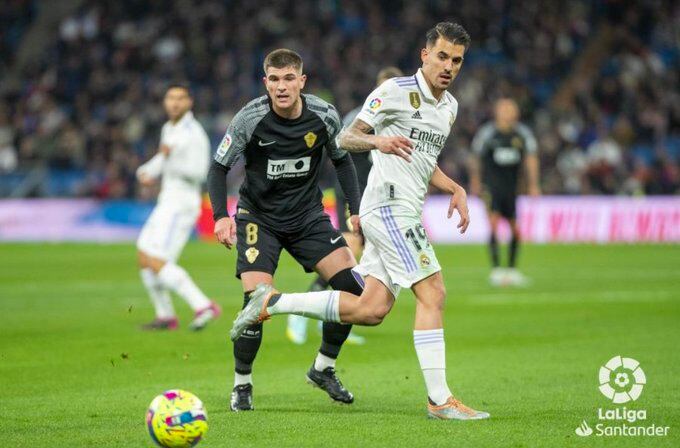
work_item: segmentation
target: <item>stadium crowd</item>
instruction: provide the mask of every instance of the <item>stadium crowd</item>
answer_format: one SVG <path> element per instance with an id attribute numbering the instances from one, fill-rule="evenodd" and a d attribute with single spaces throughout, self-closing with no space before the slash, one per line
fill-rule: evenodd
<path id="1" fill-rule="evenodd" d="M 453 18 L 465 26 L 474 41 L 452 92 L 459 102 L 459 115 L 440 163 L 446 172 L 467 182 L 466 161 L 472 136 L 489 115 L 494 98 L 507 94 L 519 102 L 524 120 L 537 134 L 542 165 L 542 189 L 548 194 L 671 194 L 680 192 L 680 36 L 677 31 L 680 8 L 672 1 L 627 2 L 614 0 L 546 2 L 536 0 L 457 2 L 430 0 L 426 2 L 278 0 L 261 7 L 258 2 L 90 0 L 61 22 L 39 60 L 23 69 L 20 88 L 3 90 L 0 99 L 0 178 L 41 165 L 53 173 L 76 173 L 74 182 L 58 194 L 121 198 L 141 196 L 134 179 L 135 169 L 155 151 L 163 117 L 161 98 L 168 81 L 189 80 L 195 97 L 195 113 L 216 144 L 234 112 L 253 96 L 263 94 L 261 61 L 266 51 L 283 45 L 301 52 L 309 79 L 306 90 L 333 102 L 344 114 L 358 105 L 372 88 L 376 72 L 383 66 L 396 65 L 408 73 L 416 70 L 424 31 L 439 20 Z M 605 26 L 613 37 L 596 70 L 580 79 L 559 105 L 554 98 L 590 44 Z M 17 44 L 2 34 L 2 64 L 11 64 Z M 22 29 L 30 25 L 32 13 L 22 15 Z"/>

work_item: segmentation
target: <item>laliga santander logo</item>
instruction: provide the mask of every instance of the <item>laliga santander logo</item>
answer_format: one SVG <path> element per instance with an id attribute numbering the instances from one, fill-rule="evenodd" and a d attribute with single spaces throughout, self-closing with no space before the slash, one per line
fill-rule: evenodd
<path id="1" fill-rule="evenodd" d="M 644 384 L 646 384 L 646 377 L 644 372 L 639 365 L 639 362 L 631 358 L 623 358 L 619 355 L 612 358 L 604 365 L 599 369 L 599 389 L 603 395 L 616 404 L 620 404 L 637 400 L 641 394 Z"/>
<path id="2" fill-rule="evenodd" d="M 371 100 L 369 104 L 369 108 L 372 110 L 375 110 L 379 108 L 382 104 L 382 100 L 379 98 L 375 98 Z"/>

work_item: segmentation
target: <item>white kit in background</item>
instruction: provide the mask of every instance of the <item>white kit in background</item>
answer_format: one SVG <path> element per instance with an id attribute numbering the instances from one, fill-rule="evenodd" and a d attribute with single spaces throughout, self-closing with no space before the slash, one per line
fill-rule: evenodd
<path id="1" fill-rule="evenodd" d="M 168 261 L 176 261 L 190 236 L 201 210 L 201 186 L 207 176 L 210 158 L 210 142 L 203 128 L 189 111 L 175 124 L 167 121 L 162 129 L 160 143 L 171 148 L 170 154 L 166 156 L 160 153 L 138 168 L 137 176 L 161 177 L 161 189 L 157 204 L 143 228 L 137 242 L 138 249 L 153 257 Z"/>

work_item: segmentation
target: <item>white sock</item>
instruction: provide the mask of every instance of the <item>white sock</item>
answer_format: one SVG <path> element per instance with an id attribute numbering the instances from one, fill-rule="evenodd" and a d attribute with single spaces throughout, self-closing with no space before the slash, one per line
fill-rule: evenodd
<path id="1" fill-rule="evenodd" d="M 234 385 L 234 387 L 241 385 L 248 384 L 252 384 L 252 373 L 250 374 L 240 374 L 237 372 L 235 372 Z"/>
<path id="2" fill-rule="evenodd" d="M 318 353 L 314 363 L 314 369 L 318 371 L 324 371 L 327 367 L 331 367 L 335 368 L 336 360 L 320 353 Z"/>
<path id="3" fill-rule="evenodd" d="M 329 322 L 340 322 L 339 309 L 339 305 L 340 291 L 318 291 L 313 292 L 285 294 L 281 294 L 280 298 L 271 306 L 267 307 L 267 311 L 270 315 L 283 314 L 295 314 Z"/>
<path id="4" fill-rule="evenodd" d="M 202 310 L 210 306 L 210 301 L 200 289 L 196 285 L 184 269 L 172 262 L 168 262 L 163 267 L 158 274 L 158 277 L 164 286 L 170 289 L 184 299 L 194 311 Z"/>
<path id="5" fill-rule="evenodd" d="M 140 277 L 150 297 L 155 310 L 156 317 L 160 319 L 170 319 L 175 317 L 175 313 L 168 290 L 162 285 L 157 276 L 151 268 L 145 268 L 140 270 Z"/>
<path id="6" fill-rule="evenodd" d="M 425 381 L 429 398 L 437 405 L 444 404 L 452 394 L 447 384 L 446 378 L 445 345 L 443 333 L 443 329 L 434 329 L 432 330 L 414 330 L 414 344 Z"/>

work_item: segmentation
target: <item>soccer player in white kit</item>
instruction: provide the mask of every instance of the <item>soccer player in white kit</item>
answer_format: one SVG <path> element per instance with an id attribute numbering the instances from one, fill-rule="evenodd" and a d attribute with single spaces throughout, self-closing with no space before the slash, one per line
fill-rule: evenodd
<path id="1" fill-rule="evenodd" d="M 472 409 L 453 397 L 446 380 L 443 326 L 443 311 L 446 293 L 440 266 L 422 225 L 422 204 L 429 184 L 452 195 L 448 212 L 450 218 L 456 209 L 461 217 L 458 227 L 462 234 L 469 224 L 466 191 L 437 168 L 437 159 L 457 114 L 457 102 L 446 90 L 459 72 L 470 38 L 462 26 L 448 22 L 438 24 L 426 33 L 426 47 L 421 50 L 422 66 L 414 76 L 390 79 L 372 92 L 351 127 L 339 136 L 339 146 L 348 151 L 357 152 L 373 149 L 373 165 L 361 204 L 360 217 L 366 245 L 360 264 L 354 270 L 365 279 L 365 288 L 360 297 L 336 290 L 293 294 L 280 294 L 267 285 L 260 285 L 251 295 L 250 305 L 240 312 L 231 331 L 232 340 L 238 338 L 245 327 L 254 321 L 263 321 L 276 314 L 298 314 L 326 321 L 370 325 L 378 325 L 390 310 L 402 287 L 410 287 L 416 296 L 414 343 L 428 392 L 428 414 L 431 418 L 465 420 L 489 418 L 489 414 Z M 375 135 L 368 134 L 374 128 Z"/>
<path id="2" fill-rule="evenodd" d="M 191 111 L 193 103 L 189 89 L 182 85 L 172 85 L 167 89 L 164 99 L 164 107 L 169 119 L 162 128 L 158 154 L 138 168 L 136 175 L 141 184 L 151 186 L 161 177 L 161 187 L 157 204 L 140 233 L 137 244 L 141 278 L 155 308 L 156 318 L 142 328 L 150 330 L 173 330 L 177 328 L 178 322 L 169 293 L 174 292 L 185 300 L 196 314 L 189 328 L 198 331 L 221 313 L 220 307 L 206 297 L 183 268 L 177 265 L 177 260 L 190 236 L 200 212 L 201 198 L 201 186 L 207 175 L 210 157 L 210 142 L 204 130 Z"/>

